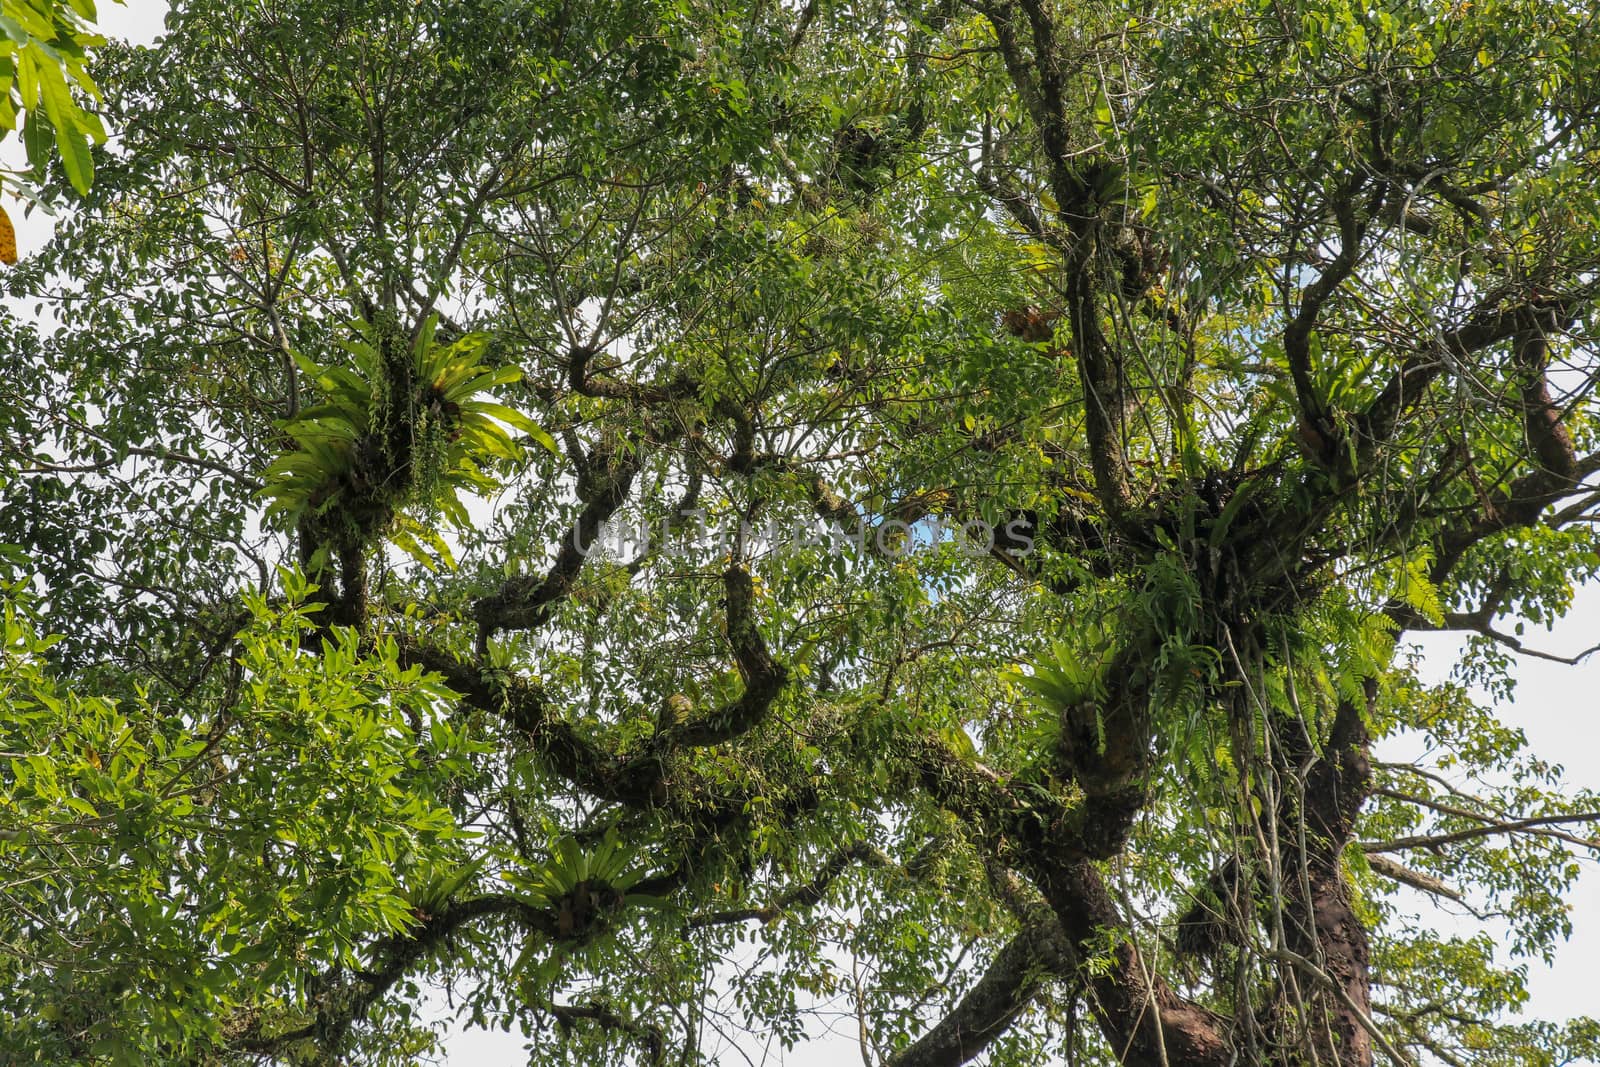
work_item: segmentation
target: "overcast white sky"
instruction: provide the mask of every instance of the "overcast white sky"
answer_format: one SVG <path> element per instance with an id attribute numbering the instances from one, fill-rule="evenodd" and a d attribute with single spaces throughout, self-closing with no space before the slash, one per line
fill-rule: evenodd
<path id="1" fill-rule="evenodd" d="M 1535 754 L 1566 766 L 1569 784 L 1600 790 L 1600 655 L 1581 666 L 1570 667 L 1528 657 L 1521 658 L 1516 699 L 1499 709 L 1503 720 L 1524 730 Z M 1558 1019 L 1597 1011 L 1593 962 L 1600 959 L 1600 870 L 1588 865 L 1577 890 L 1570 899 L 1576 926 L 1571 940 L 1561 948 L 1553 967 L 1530 963 L 1530 1015 Z M 1600 641 L 1600 588 L 1583 589 L 1572 612 L 1549 635 L 1529 633 L 1528 644 L 1567 656 Z M 448 1038 L 445 1063 L 451 1067 L 486 1067 L 522 1063 L 520 1039 L 499 1033 L 455 1032 Z M 102 3 L 100 25 L 104 33 L 142 43 L 152 42 L 162 31 L 164 0 L 132 0 L 126 5 Z M 799 1067 L 821 1067 L 860 1059 L 853 1038 L 842 1036 L 814 1043 L 782 1059 L 775 1049 L 769 1058 L 761 1052 L 764 1042 L 755 1039 L 745 1050 L 753 1064 L 784 1062 Z M 1416 640 L 1426 651 L 1429 670 L 1439 678 L 1448 673 L 1462 642 L 1452 635 L 1426 635 Z M 26 256 L 49 239 L 49 219 L 37 211 L 25 221 L 18 210 L 10 210 L 18 231 L 19 254 Z M 1471 929 L 1470 919 L 1444 917 L 1446 923 L 1458 923 L 1462 932 Z"/>

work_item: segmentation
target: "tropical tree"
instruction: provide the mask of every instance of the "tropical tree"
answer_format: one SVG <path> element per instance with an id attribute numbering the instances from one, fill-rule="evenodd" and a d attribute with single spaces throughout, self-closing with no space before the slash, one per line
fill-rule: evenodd
<path id="1" fill-rule="evenodd" d="M 443 998 L 470 1024 L 519 1030 L 540 1062 L 720 1062 L 734 1045 L 811 1042 L 843 1015 L 868 1064 L 1065 1063 L 1155 1065 L 1557 1064 L 1600 1054 L 1600 1025 L 1523 1019 L 1525 963 L 1554 952 L 1600 798 L 1568 787 L 1466 684 L 1504 696 L 1522 622 L 1553 624 L 1599 566 L 1594 324 L 1598 266 L 1596 29 L 1582 10 L 1527 0 L 1436 6 L 1323 0 L 1068 6 L 1042 0 L 787 6 L 658 2 L 201 0 L 176 6 L 159 48 L 106 47 L 95 75 L 119 140 L 50 248 L 6 277 L 12 294 L 50 308 L 57 330 L 8 320 L 0 468 L 7 583 L 3 666 L 4 1044 L 26 1062 L 412 1063 L 431 1046 L 427 1002 Z M 1471 634 L 1457 683 L 1426 685 L 1401 638 L 1422 629 Z M 1418 920 L 1419 895 L 1465 908 L 1482 933 Z M 1395 762 L 1386 741 L 1421 735 L 1425 758 Z"/>

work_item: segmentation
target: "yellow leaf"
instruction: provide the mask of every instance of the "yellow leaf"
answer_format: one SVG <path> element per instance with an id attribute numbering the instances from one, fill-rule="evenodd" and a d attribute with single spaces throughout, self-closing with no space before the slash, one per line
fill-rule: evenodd
<path id="1" fill-rule="evenodd" d="M 4 208 L 0 206 L 0 262 L 13 265 L 18 262 L 18 257 L 15 230 L 9 215 Z"/>

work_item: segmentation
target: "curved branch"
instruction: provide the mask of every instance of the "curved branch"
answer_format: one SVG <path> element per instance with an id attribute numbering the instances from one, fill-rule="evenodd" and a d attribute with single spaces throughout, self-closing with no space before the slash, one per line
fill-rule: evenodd
<path id="1" fill-rule="evenodd" d="M 569 353 L 568 372 L 568 383 L 575 392 L 586 397 L 625 400 L 637 404 L 658 404 L 693 396 L 696 391 L 696 383 L 686 376 L 677 377 L 665 384 L 656 384 L 620 381 L 593 376 L 589 372 L 589 364 L 598 352 L 590 346 L 574 346 Z"/>
<path id="2" fill-rule="evenodd" d="M 732 566 L 723 574 L 727 606 L 727 633 L 744 685 L 741 695 L 701 719 L 672 728 L 664 737 L 670 743 L 693 747 L 706 747 L 732 740 L 751 730 L 763 720 L 788 680 L 787 668 L 771 656 L 755 622 L 753 610 L 753 585 L 750 575 L 742 567 Z"/>
<path id="3" fill-rule="evenodd" d="M 1282 341 L 1300 409 L 1302 435 L 1320 462 L 1333 463 L 1336 430 L 1327 402 L 1314 385 L 1310 343 L 1318 318 L 1327 302 L 1354 270 L 1360 257 L 1367 224 L 1366 218 L 1358 217 L 1355 199 L 1365 183 L 1364 177 L 1356 176 L 1347 181 L 1332 206 L 1338 224 L 1340 245 L 1339 252 L 1302 294 L 1298 311 L 1284 330 Z M 1381 209 L 1385 191 L 1381 184 L 1374 193 L 1368 206 L 1367 218 Z"/>
<path id="4" fill-rule="evenodd" d="M 886 1061 L 885 1067 L 958 1067 L 979 1055 L 1025 1011 L 1054 974 L 1070 973 L 1073 958 L 1057 923 L 1047 911 L 1044 921 L 1025 927 L 1000 949 L 989 967 L 952 1010 L 922 1036 Z"/>
<path id="5" fill-rule="evenodd" d="M 1440 879 L 1412 869 L 1378 854 L 1367 856 L 1368 866 L 1375 874 L 1436 897 L 1441 897 L 1461 904 L 1464 898 L 1461 893 L 1453 889 Z"/>
<path id="6" fill-rule="evenodd" d="M 548 1002 L 542 1006 L 564 1030 L 582 1021 L 591 1022 L 605 1029 L 614 1030 L 633 1038 L 643 1044 L 652 1067 L 658 1067 L 667 1061 L 667 1048 L 665 1034 L 660 1026 L 650 1023 L 640 1022 L 624 1017 L 602 1001 L 593 1000 L 580 1004 L 563 1004 Z"/>
<path id="7" fill-rule="evenodd" d="M 461 662 L 453 653 L 400 635 L 396 637 L 401 665 L 417 665 L 441 675 L 446 684 L 474 707 L 501 718 L 523 733 L 548 768 L 575 786 L 595 796 L 637 808 L 649 807 L 661 801 L 660 764 L 656 761 L 630 761 L 594 742 L 553 711 L 542 688 L 502 671 L 486 670 Z"/>
<path id="8" fill-rule="evenodd" d="M 1515 833 L 1536 828 L 1581 823 L 1600 823 L 1600 811 L 1501 821 L 1439 835 L 1413 835 L 1380 842 L 1365 842 L 1360 846 L 1367 853 L 1381 853 L 1420 848 L 1433 849 L 1457 842 L 1501 834 Z M 1585 840 L 1584 845 L 1600 851 L 1600 840 Z"/>
<path id="9" fill-rule="evenodd" d="M 1442 333 L 1435 345 L 1407 357 L 1356 422 L 1364 449 L 1389 439 L 1405 414 L 1415 406 L 1435 379 L 1472 354 L 1532 329 L 1548 336 L 1566 330 L 1582 306 L 1595 297 L 1592 287 L 1577 292 L 1535 299 L 1508 308 L 1490 304 L 1477 308 L 1459 328 Z"/>
<path id="10" fill-rule="evenodd" d="M 556 603 L 569 593 L 594 545 L 601 528 L 626 501 L 641 465 L 638 450 L 634 449 L 626 455 L 617 457 L 606 479 L 586 502 L 561 542 L 554 563 L 542 578 L 529 575 L 517 576 L 505 582 L 498 591 L 477 601 L 474 606 L 474 615 L 478 624 L 480 651 L 487 647 L 487 640 L 497 631 L 509 629 L 537 629 L 548 621 Z"/>
<path id="11" fill-rule="evenodd" d="M 267 1054 L 277 1053 L 297 1043 L 315 1039 L 330 1051 L 338 1051 L 350 1029 L 365 1018 L 372 1006 L 419 963 L 462 927 L 483 918 L 513 918 L 530 932 L 554 937 L 557 929 L 555 916 L 507 894 L 490 894 L 461 901 L 421 920 L 412 930 L 381 939 L 372 946 L 373 966 L 341 979 L 340 971 L 324 977 L 321 984 L 332 984 L 319 994 L 314 1020 L 296 1029 L 268 1036 L 250 1033 L 233 1042 L 240 1051 Z"/>
<path id="12" fill-rule="evenodd" d="M 870 867 L 887 867 L 891 861 L 875 846 L 863 840 L 838 851 L 825 862 L 816 877 L 783 893 L 775 900 L 761 907 L 720 910 L 693 916 L 686 923 L 687 929 L 700 929 L 749 921 L 772 923 L 788 912 L 812 907 L 821 902 L 830 887 L 852 864 L 861 863 Z"/>
<path id="13" fill-rule="evenodd" d="M 1446 815 L 1469 819 L 1478 823 L 1492 824 L 1506 821 L 1509 813 L 1502 811 L 1479 811 L 1427 797 L 1418 796 L 1387 787 L 1374 789 L 1374 794 L 1421 807 Z M 1381 764 L 1388 771 L 1402 771 L 1437 782 L 1455 795 L 1476 803 L 1485 803 L 1480 798 L 1461 792 L 1437 775 L 1411 764 Z M 1543 836 L 1585 848 L 1597 848 L 1597 841 L 1558 830 L 1542 828 L 1527 828 L 1526 832 L 1534 836 Z"/>

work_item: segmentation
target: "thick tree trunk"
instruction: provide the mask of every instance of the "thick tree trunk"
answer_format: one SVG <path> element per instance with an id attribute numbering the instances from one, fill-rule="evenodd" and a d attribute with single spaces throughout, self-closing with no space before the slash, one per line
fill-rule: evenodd
<path id="1" fill-rule="evenodd" d="M 1084 968 L 1100 1032 L 1120 1062 L 1131 1067 L 1227 1067 L 1236 1061 L 1223 1018 L 1185 999 L 1152 971 L 1131 940 L 1112 945 L 1109 967 L 1088 966 Z M 1107 932 L 1124 930 L 1127 926 L 1098 869 L 1090 859 L 1078 858 L 1055 866 L 1039 880 L 1081 962 L 1105 956 Z"/>
<path id="2" fill-rule="evenodd" d="M 1287 805 L 1279 839 L 1296 842 L 1303 828 L 1306 844 L 1304 852 L 1286 850 L 1284 858 L 1285 934 L 1288 949 L 1310 964 L 1290 963 L 1301 972 L 1298 985 L 1306 994 L 1311 1017 L 1302 1020 L 1311 1053 L 1298 1059 L 1343 1067 L 1371 1067 L 1374 1059 L 1370 990 L 1370 948 L 1367 932 L 1352 906 L 1351 889 L 1343 873 L 1342 852 L 1352 837 L 1359 810 L 1370 794 L 1371 768 L 1368 752 L 1370 740 L 1361 709 L 1349 701 L 1340 704 L 1326 748 L 1307 773 L 1300 802 Z M 1365 702 L 1369 709 L 1376 700 L 1376 683 L 1368 681 Z"/>

